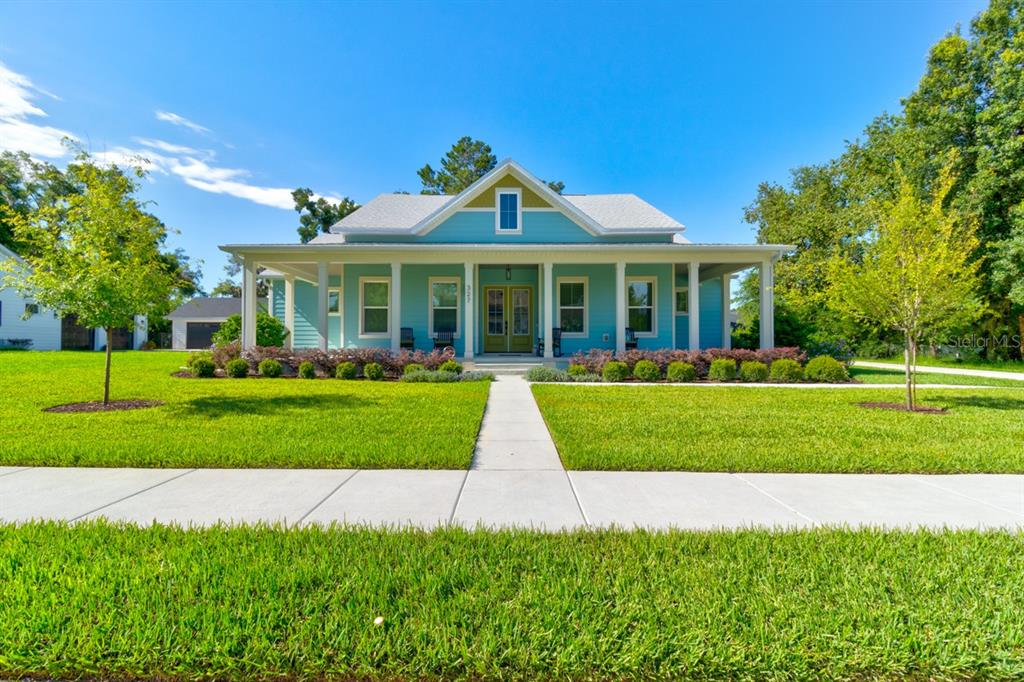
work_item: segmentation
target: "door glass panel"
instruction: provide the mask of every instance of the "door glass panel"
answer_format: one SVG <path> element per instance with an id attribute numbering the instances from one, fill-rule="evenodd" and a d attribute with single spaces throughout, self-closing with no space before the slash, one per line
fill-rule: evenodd
<path id="1" fill-rule="evenodd" d="M 504 290 L 500 289 L 489 289 L 487 295 L 487 332 L 489 335 L 504 336 Z"/>
<path id="2" fill-rule="evenodd" d="M 529 335 L 530 331 L 530 323 L 529 304 L 530 292 L 526 289 L 515 289 L 512 291 L 513 303 L 513 334 L 518 335 Z"/>

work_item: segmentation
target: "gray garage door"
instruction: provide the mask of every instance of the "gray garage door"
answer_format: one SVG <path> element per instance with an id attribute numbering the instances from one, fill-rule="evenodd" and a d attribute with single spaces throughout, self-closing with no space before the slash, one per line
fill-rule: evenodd
<path id="1" fill-rule="evenodd" d="M 207 348 L 212 345 L 212 336 L 219 328 L 222 323 L 216 322 L 212 323 L 202 322 L 188 322 L 186 332 L 186 347 L 189 349 L 198 349 Z"/>

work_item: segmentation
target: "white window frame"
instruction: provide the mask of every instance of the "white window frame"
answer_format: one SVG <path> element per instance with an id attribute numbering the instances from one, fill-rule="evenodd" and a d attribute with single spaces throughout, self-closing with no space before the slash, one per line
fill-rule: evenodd
<path id="1" fill-rule="evenodd" d="M 438 276 L 428 278 L 427 304 L 428 312 L 428 335 L 431 339 L 436 338 L 436 334 L 433 321 L 434 315 L 434 310 L 432 292 L 433 285 L 436 283 L 454 283 L 457 289 L 456 298 L 456 326 L 454 338 L 461 338 L 462 322 L 462 290 L 461 277 L 455 276 Z"/>
<path id="2" fill-rule="evenodd" d="M 689 301 L 688 286 L 684 286 L 680 287 L 675 287 L 674 291 L 675 299 L 673 302 L 674 310 L 675 314 L 679 316 L 687 316 L 689 313 Z M 686 302 L 687 310 L 682 312 L 679 311 L 678 306 L 678 297 L 680 293 L 684 293 L 684 299 Z"/>
<path id="3" fill-rule="evenodd" d="M 650 332 L 642 332 L 634 329 L 635 336 L 638 338 L 653 338 L 658 336 L 657 292 L 658 277 L 652 275 L 648 276 L 631 276 L 625 278 L 626 292 L 625 290 L 626 321 L 627 327 L 629 324 L 629 311 L 631 307 L 629 304 L 629 288 L 631 283 L 638 282 L 644 282 L 652 284 L 651 285 L 652 328 Z"/>
<path id="4" fill-rule="evenodd" d="M 508 188 L 495 188 L 495 234 L 510 235 L 522 234 L 522 215 L 523 211 L 522 200 L 522 192 L 521 188 L 512 187 Z M 509 229 L 501 229 L 501 204 L 500 199 L 503 194 L 514 194 L 517 198 L 517 227 L 515 230 Z"/>
<path id="5" fill-rule="evenodd" d="M 342 293 L 342 287 L 328 287 L 328 315 L 331 317 L 339 317 L 343 314 L 344 304 Z M 330 310 L 330 295 L 333 293 L 337 293 L 338 299 L 338 309 L 335 313 Z M 389 290 L 389 296 L 390 294 L 390 288 Z"/>
<path id="6" fill-rule="evenodd" d="M 557 277 L 555 282 L 556 294 L 556 298 L 557 326 L 561 327 L 561 312 L 562 308 L 561 295 L 561 284 L 566 283 L 582 283 L 584 287 L 583 314 L 583 331 L 569 333 L 562 330 L 562 338 L 589 338 L 589 277 L 583 276 L 564 276 L 562 277 Z M 569 306 L 575 309 L 576 306 Z"/>
<path id="7" fill-rule="evenodd" d="M 391 277 L 381 276 L 375 277 L 360 277 L 358 281 L 359 285 L 359 338 L 363 339 L 386 338 L 390 338 L 391 334 L 391 326 L 392 286 Z M 385 283 L 388 287 L 388 303 L 386 307 L 387 313 L 387 327 L 385 332 L 365 332 L 365 326 L 364 285 L 368 283 Z M 380 308 L 378 306 L 374 306 L 375 310 Z"/>

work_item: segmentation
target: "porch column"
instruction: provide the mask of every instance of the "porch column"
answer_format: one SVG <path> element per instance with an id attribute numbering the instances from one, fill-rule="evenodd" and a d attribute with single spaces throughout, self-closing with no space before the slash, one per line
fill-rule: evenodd
<path id="1" fill-rule="evenodd" d="M 474 284 L 474 264 L 468 262 L 463 265 L 465 270 L 463 283 L 464 291 L 463 335 L 464 349 L 464 359 L 472 359 L 474 355 L 475 317 Z"/>
<path id="2" fill-rule="evenodd" d="M 346 291 L 344 271 L 344 264 L 338 264 L 339 274 L 339 340 L 338 338 L 339 348 L 345 348 L 345 299 Z"/>
<path id="3" fill-rule="evenodd" d="M 400 308 L 401 294 L 401 264 L 396 261 L 391 264 L 391 302 L 390 341 L 391 350 L 396 353 L 400 351 L 401 335 L 401 312 Z"/>
<path id="4" fill-rule="evenodd" d="M 688 264 L 688 309 L 689 341 L 688 346 L 690 350 L 700 350 L 700 309 L 699 305 L 700 299 L 699 294 L 700 280 L 699 275 L 700 265 L 698 261 L 693 261 Z"/>
<path id="5" fill-rule="evenodd" d="M 722 284 L 721 313 L 722 321 L 721 325 L 722 331 L 722 338 L 721 347 L 727 350 L 731 348 L 731 325 L 730 321 L 731 309 L 731 273 L 726 273 L 722 275 Z"/>
<path id="6" fill-rule="evenodd" d="M 317 292 L 318 311 L 317 322 L 317 334 L 318 348 L 322 351 L 328 350 L 328 289 L 329 285 L 328 264 L 326 261 L 318 261 Z"/>
<path id="7" fill-rule="evenodd" d="M 553 263 L 546 261 L 543 265 L 543 293 L 544 325 L 543 335 L 544 341 L 544 358 L 548 359 L 553 357 L 553 309 L 554 305 L 553 300 Z"/>
<path id="8" fill-rule="evenodd" d="M 243 257 L 242 307 L 242 347 L 246 349 L 254 347 L 256 343 L 256 326 L 257 304 L 256 281 L 256 263 L 249 257 Z"/>
<path id="9" fill-rule="evenodd" d="M 760 345 L 763 350 L 773 348 L 775 344 L 774 329 L 774 271 L 772 259 L 767 259 L 760 265 Z"/>
<path id="10" fill-rule="evenodd" d="M 289 333 L 286 343 L 289 349 L 294 348 L 295 318 L 295 300 L 294 296 L 295 288 L 295 280 L 293 275 L 286 275 L 284 279 L 284 323 Z"/>
<path id="11" fill-rule="evenodd" d="M 624 261 L 615 262 L 615 290 L 616 294 L 615 311 L 616 327 L 615 336 L 616 352 L 625 352 L 625 338 L 626 320 L 627 316 L 626 311 L 626 296 L 625 273 L 626 265 Z"/>

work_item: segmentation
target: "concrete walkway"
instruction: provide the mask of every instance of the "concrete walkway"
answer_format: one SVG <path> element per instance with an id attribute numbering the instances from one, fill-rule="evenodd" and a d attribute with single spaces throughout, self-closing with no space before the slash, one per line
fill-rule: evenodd
<path id="1" fill-rule="evenodd" d="M 983 370 L 953 367 L 941 367 L 917 365 L 917 374 L 939 374 L 969 376 L 1024 381 L 1024 373 L 992 370 Z M 854 366 L 877 369 L 903 370 L 903 364 L 866 361 L 854 361 Z"/>

